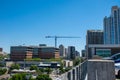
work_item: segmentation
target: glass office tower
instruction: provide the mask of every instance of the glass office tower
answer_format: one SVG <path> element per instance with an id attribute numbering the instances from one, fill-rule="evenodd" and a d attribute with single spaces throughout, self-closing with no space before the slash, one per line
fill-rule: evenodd
<path id="1" fill-rule="evenodd" d="M 107 17 L 105 16 L 103 23 L 104 21 L 104 44 L 120 44 L 120 8 L 117 6 L 113 6 L 111 10 L 111 14 L 110 17 Z"/>

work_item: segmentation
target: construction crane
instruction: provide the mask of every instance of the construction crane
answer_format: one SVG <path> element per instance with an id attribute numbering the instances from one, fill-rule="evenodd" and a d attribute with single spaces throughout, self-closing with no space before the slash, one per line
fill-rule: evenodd
<path id="1" fill-rule="evenodd" d="M 81 37 L 69 36 L 46 36 L 46 38 L 54 38 L 55 40 L 55 47 L 57 47 L 57 38 L 79 38 Z"/>

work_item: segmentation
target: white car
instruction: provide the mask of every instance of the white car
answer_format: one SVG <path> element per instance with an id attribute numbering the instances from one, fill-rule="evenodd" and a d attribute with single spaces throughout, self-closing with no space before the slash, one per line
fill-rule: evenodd
<path id="1" fill-rule="evenodd" d="M 120 77 L 120 63 L 115 63 L 115 75 L 119 77 Z"/>
<path id="2" fill-rule="evenodd" d="M 56 78 L 55 80 L 62 80 L 60 78 Z"/>

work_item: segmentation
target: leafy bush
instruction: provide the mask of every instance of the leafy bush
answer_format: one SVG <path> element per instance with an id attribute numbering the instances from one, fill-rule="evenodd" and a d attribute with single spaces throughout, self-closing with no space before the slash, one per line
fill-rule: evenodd
<path id="1" fill-rule="evenodd" d="M 40 74 L 42 73 L 36 65 L 31 65 L 30 68 L 30 70 L 36 70 L 37 73 Z"/>
<path id="2" fill-rule="evenodd" d="M 79 62 L 82 62 L 82 59 L 80 58 L 75 58 L 77 59 L 73 60 L 73 65 L 76 66 L 81 63 Z"/>
<path id="3" fill-rule="evenodd" d="M 41 73 L 45 72 L 45 69 L 44 68 L 39 68 L 40 72 L 43 72 Z"/>
<path id="4" fill-rule="evenodd" d="M 52 70 L 51 68 L 47 68 L 46 67 L 45 72 L 47 72 L 47 74 L 49 74 L 53 71 Z"/>
<path id="5" fill-rule="evenodd" d="M 21 68 L 20 67 L 20 65 L 18 64 L 12 64 L 10 68 L 10 70 L 17 69 Z"/>
<path id="6" fill-rule="evenodd" d="M 4 64 L 2 63 L 0 63 L 0 67 L 4 67 Z"/>
<path id="7" fill-rule="evenodd" d="M 0 68 L 0 75 L 6 74 L 4 73 L 8 70 L 6 69 L 4 69 Z"/>
<path id="8" fill-rule="evenodd" d="M 36 65 L 31 65 L 30 68 L 30 70 L 36 70 L 37 72 L 38 68 Z"/>
<path id="9" fill-rule="evenodd" d="M 25 73 L 19 73 L 14 75 L 8 80 L 28 80 L 26 78 L 27 74 Z M 35 80 L 31 78 L 31 76 L 30 74 L 29 80 Z"/>
<path id="10" fill-rule="evenodd" d="M 37 80 L 53 80 L 48 76 L 50 75 L 44 74 L 40 74 L 42 75 L 38 75 L 36 79 Z"/>
<path id="11" fill-rule="evenodd" d="M 65 67 L 65 72 L 66 72 L 72 69 L 72 67 L 67 67 L 66 69 Z"/>

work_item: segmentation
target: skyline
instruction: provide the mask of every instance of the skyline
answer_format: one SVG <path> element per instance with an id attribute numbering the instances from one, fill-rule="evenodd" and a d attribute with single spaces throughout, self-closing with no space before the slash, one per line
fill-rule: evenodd
<path id="1" fill-rule="evenodd" d="M 54 46 L 54 39 L 48 39 L 44 37 L 47 36 L 78 36 L 82 38 L 78 39 L 80 38 L 72 39 L 58 39 L 58 43 L 57 45 L 63 44 L 65 47 L 70 46 L 75 46 L 77 51 L 82 52 L 79 50 L 84 49 L 84 48 L 86 41 L 86 36 L 87 30 L 95 29 L 99 29 L 102 30 L 103 28 L 103 20 L 105 16 L 109 16 L 111 12 L 111 7 L 117 5 L 119 8 L 120 6 L 120 1 L 118 0 L 75 0 L 77 1 L 71 0 L 35 0 L 37 1 L 31 0 L 25 0 L 27 1 L 22 0 L 18 1 L 14 0 L 8 1 L 10 0 L 5 0 L 7 1 L 0 1 L 0 29 L 1 27 L 0 36 L 1 36 L 0 43 L 0 47 L 2 47 L 4 51 L 9 53 L 10 47 L 10 46 L 23 45 L 23 44 L 28 45 L 33 45 L 46 44 L 50 46 Z"/>

